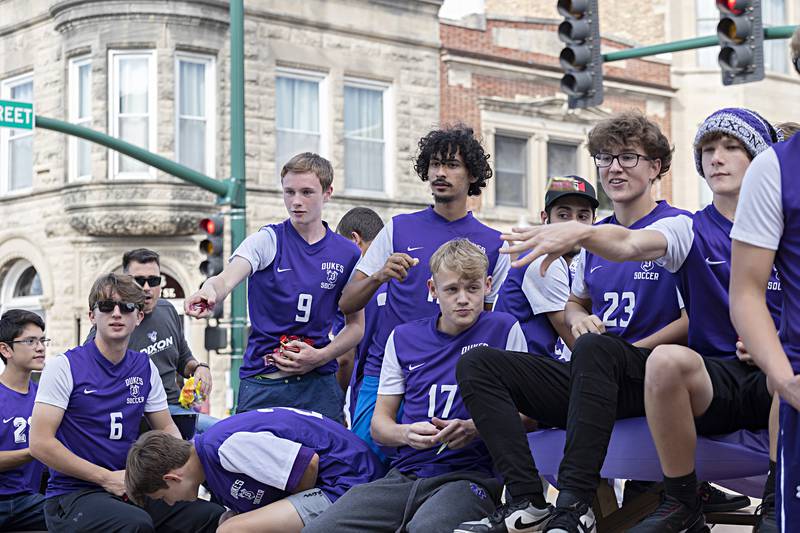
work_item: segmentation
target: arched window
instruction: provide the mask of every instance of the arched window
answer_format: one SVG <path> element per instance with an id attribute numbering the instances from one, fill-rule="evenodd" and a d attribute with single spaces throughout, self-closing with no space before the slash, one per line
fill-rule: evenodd
<path id="1" fill-rule="evenodd" d="M 43 290 L 40 276 L 33 265 L 25 260 L 17 260 L 10 266 L 2 277 L 0 284 L 0 314 L 6 310 L 15 308 L 28 310 L 36 313 L 44 318 L 44 312 L 40 302 L 43 295 Z"/>

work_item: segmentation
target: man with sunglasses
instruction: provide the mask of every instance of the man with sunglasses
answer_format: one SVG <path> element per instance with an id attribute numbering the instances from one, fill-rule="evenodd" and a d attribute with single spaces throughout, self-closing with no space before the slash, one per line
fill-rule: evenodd
<path id="1" fill-rule="evenodd" d="M 49 340 L 44 335 L 45 325 L 41 317 L 29 311 L 13 309 L 4 313 L 0 321 L 0 356 L 6 368 L 0 377 L 0 417 L 2 421 L 0 428 L 0 531 L 26 531 L 46 529 L 43 507 L 44 497 L 38 492 L 43 468 L 39 461 L 34 460 L 30 452 L 28 440 L 31 418 L 37 386 L 30 378 L 33 371 L 41 371 L 44 366 L 45 351 Z"/>
<path id="2" fill-rule="evenodd" d="M 129 349 L 147 353 L 158 369 L 167 395 L 168 408 L 171 414 L 195 414 L 194 411 L 183 408 L 179 403 L 180 389 L 177 380 L 177 373 L 186 378 L 193 376 L 201 380 L 201 393 L 209 395 L 212 387 L 212 378 L 208 364 L 199 362 L 193 355 L 184 335 L 183 321 L 172 304 L 161 298 L 162 284 L 163 279 L 160 268 L 160 257 L 157 252 L 143 248 L 126 251 L 122 259 L 123 272 L 132 276 L 144 292 L 145 298 L 143 309 L 144 317 L 139 325 L 134 329 L 129 342 Z M 197 413 L 196 433 L 202 433 L 218 420 L 204 413 Z M 94 326 L 87 337 L 87 341 L 92 340 L 95 334 Z"/>
<path id="3" fill-rule="evenodd" d="M 130 336 L 143 317 L 144 294 L 131 276 L 112 274 L 101 275 L 95 282 L 89 294 L 89 318 L 96 327 L 96 338 L 49 360 L 41 379 L 33 411 L 30 438 L 30 453 L 51 469 L 44 510 L 49 532 L 108 531 L 138 533 L 160 530 L 214 531 L 224 508 L 208 502 L 188 514 L 158 506 L 141 510 L 125 500 L 124 474 L 127 452 L 138 436 L 141 419 L 145 417 L 152 428 L 166 431 L 180 439 L 180 434 L 167 409 L 166 395 L 157 368 L 146 354 L 128 349 Z"/>

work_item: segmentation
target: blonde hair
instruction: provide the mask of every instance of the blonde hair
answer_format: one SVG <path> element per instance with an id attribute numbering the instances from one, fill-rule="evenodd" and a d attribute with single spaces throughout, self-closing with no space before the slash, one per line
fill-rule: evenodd
<path id="1" fill-rule="evenodd" d="M 489 261 L 483 249 L 465 238 L 459 238 L 447 242 L 440 246 L 432 256 L 429 263 L 431 272 L 433 276 L 443 270 L 447 270 L 459 274 L 460 277 L 468 279 L 481 279 L 486 277 L 488 273 Z"/>
<path id="2" fill-rule="evenodd" d="M 280 174 L 282 180 L 288 172 L 302 173 L 309 172 L 316 174 L 322 187 L 323 192 L 330 188 L 333 182 L 334 173 L 330 162 L 323 157 L 317 154 L 309 152 L 305 152 L 293 156 L 283 167 Z"/>

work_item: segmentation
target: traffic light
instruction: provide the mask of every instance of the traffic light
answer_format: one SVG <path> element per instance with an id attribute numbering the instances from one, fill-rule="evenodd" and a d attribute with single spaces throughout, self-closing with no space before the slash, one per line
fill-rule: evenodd
<path id="1" fill-rule="evenodd" d="M 224 220 L 222 216 L 218 215 L 200 220 L 200 229 L 206 233 L 206 238 L 200 242 L 199 249 L 207 257 L 201 263 L 199 268 L 201 273 L 207 277 L 211 277 L 220 274 L 224 267 L 223 253 L 224 231 Z"/>
<path id="2" fill-rule="evenodd" d="M 560 53 L 560 63 L 565 73 L 561 81 L 561 90 L 568 95 L 568 104 L 570 108 L 595 106 L 601 104 L 603 99 L 601 44 L 600 40 L 598 0 L 559 0 L 557 6 L 559 13 L 565 17 L 558 29 L 559 39 L 567 45 Z"/>
<path id="3" fill-rule="evenodd" d="M 720 20 L 717 27 L 717 32 L 720 43 L 720 49 L 718 61 L 722 71 L 722 81 L 724 85 L 729 85 L 762 80 L 764 76 L 763 31 L 761 0 L 716 0 L 717 7 L 720 12 Z"/>

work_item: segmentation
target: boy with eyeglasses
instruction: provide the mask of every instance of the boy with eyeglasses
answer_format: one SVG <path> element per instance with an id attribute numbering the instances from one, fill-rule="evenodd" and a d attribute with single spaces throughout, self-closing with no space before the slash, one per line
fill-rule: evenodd
<path id="1" fill-rule="evenodd" d="M 178 372 L 185 378 L 193 376 L 199 379 L 201 392 L 206 395 L 211 394 L 212 380 L 209 365 L 196 360 L 186 340 L 182 319 L 169 301 L 161 298 L 163 276 L 161 272 L 159 253 L 148 249 L 140 248 L 125 252 L 122 258 L 123 273 L 131 275 L 146 295 L 143 310 L 144 316 L 141 322 L 134 330 L 129 341 L 129 349 L 147 353 L 158 369 L 167 397 L 168 407 L 172 415 L 197 414 L 197 420 L 195 428 L 197 433 L 202 433 L 218 420 L 214 417 L 183 408 L 179 403 L 180 389 L 177 379 Z M 94 338 L 96 329 L 93 325 L 87 337 L 87 341 Z"/>
<path id="2" fill-rule="evenodd" d="M 130 335 L 143 317 L 144 294 L 131 276 L 112 274 L 101 275 L 93 284 L 89 297 L 89 318 L 96 327 L 96 339 L 49 360 L 41 379 L 34 408 L 31 435 L 31 453 L 50 468 L 51 474 L 46 491 L 45 514 L 48 530 L 52 532 L 99 531 L 150 532 L 162 527 L 182 528 L 186 526 L 182 516 L 168 513 L 152 515 L 124 500 L 124 470 L 127 451 L 138 436 L 142 416 L 146 417 L 151 427 L 168 431 L 180 439 L 180 434 L 167 409 L 166 396 L 157 368 L 146 354 L 127 349 Z M 213 531 L 224 509 L 210 503 L 206 520 L 192 525 L 194 531 Z"/>
<path id="3" fill-rule="evenodd" d="M 2 422 L 0 429 L 0 531 L 26 531 L 46 529 L 43 507 L 45 498 L 38 492 L 44 467 L 31 456 L 29 445 L 30 422 L 37 386 L 31 379 L 32 372 L 42 370 L 45 362 L 45 353 L 49 340 L 44 335 L 45 323 L 36 313 L 18 309 L 13 309 L 4 313 L 0 319 L 0 358 L 6 366 L 0 378 L 0 415 Z"/>

